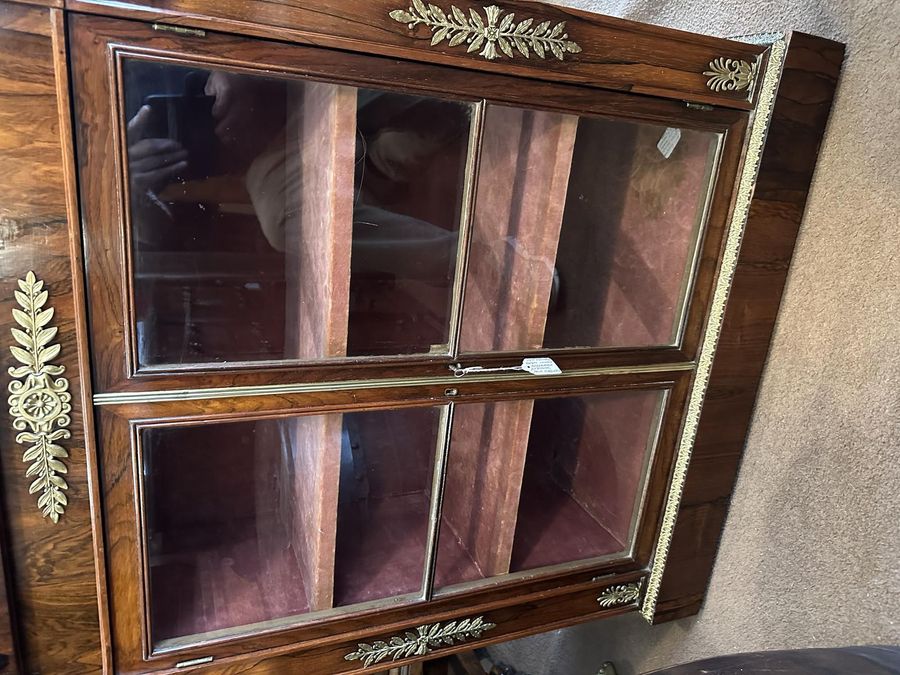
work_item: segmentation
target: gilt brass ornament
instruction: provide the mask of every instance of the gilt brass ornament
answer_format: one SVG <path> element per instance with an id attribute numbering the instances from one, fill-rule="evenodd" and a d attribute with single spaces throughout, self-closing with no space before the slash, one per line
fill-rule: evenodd
<path id="1" fill-rule="evenodd" d="M 718 58 L 709 63 L 709 70 L 702 73 L 710 78 L 707 83 L 708 87 L 716 92 L 725 92 L 742 91 L 751 87 L 756 75 L 756 64 L 751 64 L 745 61 L 725 58 Z"/>
<path id="2" fill-rule="evenodd" d="M 426 655 L 438 648 L 461 643 L 471 639 L 479 639 L 483 633 L 497 627 L 492 623 L 484 621 L 483 617 L 450 622 L 445 625 L 439 623 L 417 627 L 416 632 L 409 631 L 400 636 L 391 637 L 388 641 L 376 641 L 371 644 L 359 643 L 357 650 L 345 656 L 346 661 L 362 661 L 365 668 L 388 659 L 395 661 L 416 656 Z"/>
<path id="3" fill-rule="evenodd" d="M 448 12 L 435 5 L 418 0 L 411 0 L 411 6 L 405 10 L 400 9 L 390 12 L 390 17 L 412 30 L 421 25 L 427 26 L 432 32 L 431 46 L 436 46 L 447 40 L 449 47 L 467 46 L 467 54 L 481 50 L 478 54 L 488 60 L 495 60 L 503 55 L 514 59 L 517 54 L 527 59 L 534 55 L 542 59 L 552 56 L 563 62 L 567 54 L 576 54 L 582 51 L 581 47 L 569 38 L 564 21 L 553 25 L 550 20 L 535 24 L 534 18 L 526 18 L 517 22 L 515 14 L 493 5 L 484 8 L 484 18 L 476 8 L 469 8 L 469 14 L 453 5 Z"/>
<path id="4" fill-rule="evenodd" d="M 605 608 L 617 607 L 637 602 L 640 596 L 642 585 L 642 581 L 637 581 L 630 583 L 612 586 L 605 589 L 597 599 L 598 603 Z"/>
<path id="5" fill-rule="evenodd" d="M 29 495 L 38 493 L 37 504 L 43 516 L 57 524 L 68 503 L 65 491 L 69 487 L 62 475 L 67 473 L 67 468 L 63 461 L 69 454 L 58 442 L 71 438 L 69 432 L 71 405 L 68 381 L 62 376 L 66 367 L 50 363 L 61 353 L 60 344 L 54 343 L 59 329 L 49 325 L 54 315 L 54 309 L 46 306 L 49 296 L 43 281 L 38 280 L 33 272 L 28 272 L 25 279 L 18 281 L 19 290 L 14 293 L 16 301 L 21 309 L 12 309 L 13 319 L 21 328 L 11 328 L 13 338 L 18 344 L 10 347 L 11 354 L 20 365 L 8 368 L 13 379 L 7 388 L 10 393 L 8 401 L 14 429 L 20 432 L 15 441 L 26 446 L 22 461 L 30 463 L 25 475 L 33 480 L 29 488 Z"/>

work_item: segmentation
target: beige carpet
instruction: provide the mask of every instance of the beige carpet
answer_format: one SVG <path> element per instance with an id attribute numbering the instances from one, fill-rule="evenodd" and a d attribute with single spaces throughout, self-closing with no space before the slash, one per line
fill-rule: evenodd
<path id="1" fill-rule="evenodd" d="M 592 675 L 609 658 L 627 675 L 708 656 L 751 650 L 900 642 L 900 251 L 900 0 L 556 0 L 561 4 L 708 34 L 737 35 L 793 28 L 847 42 L 848 58 L 812 192 L 732 507 L 705 608 L 698 617 L 652 628 L 631 615 L 499 646 L 494 654 L 532 675 Z"/>

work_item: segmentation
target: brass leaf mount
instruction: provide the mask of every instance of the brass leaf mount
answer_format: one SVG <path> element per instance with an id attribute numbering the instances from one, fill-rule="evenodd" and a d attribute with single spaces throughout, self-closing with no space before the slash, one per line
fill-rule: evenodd
<path id="1" fill-rule="evenodd" d="M 411 6 L 405 10 L 400 9 L 390 12 L 391 18 L 413 30 L 420 25 L 426 25 L 432 32 L 431 46 L 436 46 L 446 41 L 449 47 L 467 46 L 467 53 L 477 52 L 488 61 L 503 57 L 514 58 L 519 55 L 529 60 L 533 54 L 542 60 L 552 56 L 563 62 L 567 55 L 580 53 L 583 49 L 570 38 L 566 30 L 566 22 L 560 22 L 554 25 L 552 21 L 535 22 L 534 18 L 523 18 L 518 20 L 515 13 L 507 12 L 494 5 L 483 8 L 484 16 L 474 8 L 470 8 L 468 13 L 453 5 L 446 11 L 438 6 L 418 0 L 411 0 Z"/>
<path id="2" fill-rule="evenodd" d="M 742 60 L 723 58 L 718 58 L 709 63 L 709 70 L 702 73 L 709 78 L 707 85 L 710 89 L 716 92 L 736 92 L 749 89 L 755 80 L 757 70 L 757 66 Z"/>
<path id="3" fill-rule="evenodd" d="M 612 586 L 603 590 L 597 600 L 601 607 L 607 608 L 618 607 L 637 602 L 640 597 L 642 586 L 642 580 L 630 583 Z"/>
<path id="4" fill-rule="evenodd" d="M 410 631 L 398 636 L 391 637 L 386 641 L 376 641 L 371 644 L 363 643 L 358 644 L 357 650 L 345 656 L 346 661 L 362 661 L 364 666 L 368 667 L 388 659 L 395 661 L 416 656 L 424 656 L 438 648 L 461 643 L 471 639 L 479 639 L 484 632 L 494 629 L 497 625 L 486 621 L 480 616 L 475 618 L 453 621 L 446 624 L 431 624 L 418 627 L 414 632 Z"/>
<path id="5" fill-rule="evenodd" d="M 18 325 L 10 330 L 17 345 L 10 346 L 11 354 L 20 365 L 8 368 L 13 379 L 8 386 L 9 396 L 8 401 L 14 429 L 18 431 L 16 442 L 26 446 L 22 461 L 29 464 L 25 476 L 34 479 L 29 488 L 29 494 L 39 493 L 37 504 L 43 516 L 57 524 L 69 501 L 64 491 L 69 487 L 63 476 L 68 470 L 63 460 L 68 457 L 68 452 L 58 443 L 71 437 L 69 430 L 71 406 L 68 381 L 62 376 L 66 367 L 50 363 L 60 354 L 61 346 L 54 342 L 59 330 L 50 325 L 54 315 L 54 308 L 46 307 L 49 297 L 43 281 L 38 280 L 33 272 L 28 272 L 24 280 L 19 280 L 14 296 L 20 309 L 12 309 L 13 318 Z"/>

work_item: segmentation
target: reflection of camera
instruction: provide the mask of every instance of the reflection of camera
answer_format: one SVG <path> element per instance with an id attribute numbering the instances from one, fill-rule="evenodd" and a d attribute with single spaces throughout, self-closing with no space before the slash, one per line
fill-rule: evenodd
<path id="1" fill-rule="evenodd" d="M 144 104 L 150 107 L 152 113 L 147 132 L 147 138 L 168 138 L 179 142 L 188 153 L 188 167 L 182 179 L 198 179 L 208 177 L 214 172 L 217 143 L 212 108 L 216 100 L 214 96 L 200 95 L 149 95 L 144 100 Z"/>

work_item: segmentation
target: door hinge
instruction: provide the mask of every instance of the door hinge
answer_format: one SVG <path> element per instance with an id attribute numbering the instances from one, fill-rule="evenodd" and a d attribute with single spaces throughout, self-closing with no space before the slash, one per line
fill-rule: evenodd
<path id="1" fill-rule="evenodd" d="M 153 30 L 165 32 L 171 32 L 181 35 L 197 37 L 206 37 L 206 30 L 189 28 L 175 25 L 157 23 L 153 23 L 152 26 Z"/>

